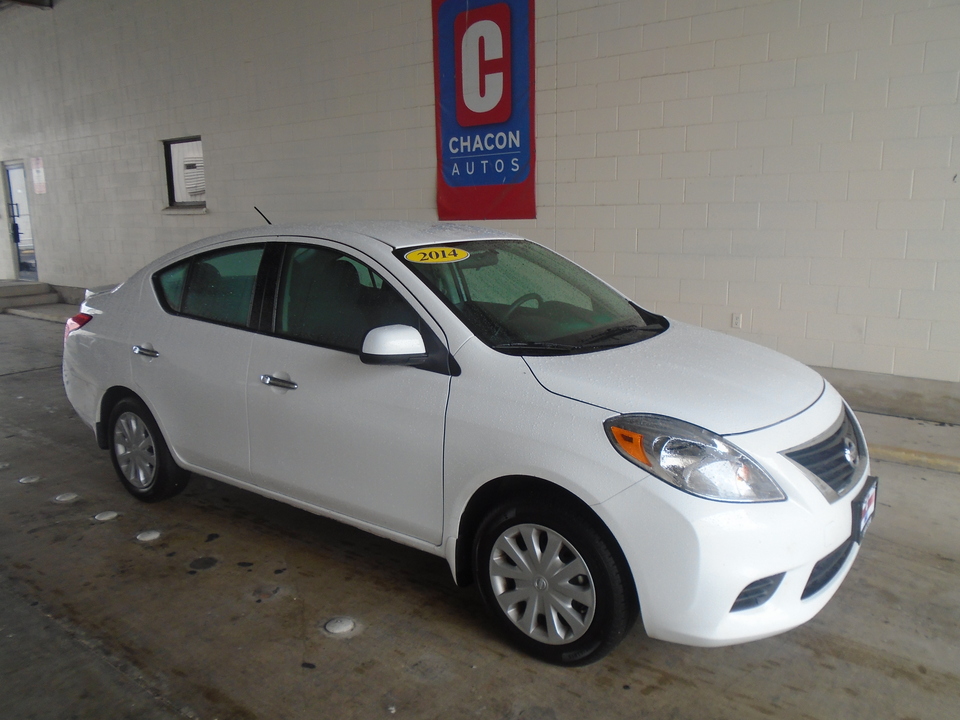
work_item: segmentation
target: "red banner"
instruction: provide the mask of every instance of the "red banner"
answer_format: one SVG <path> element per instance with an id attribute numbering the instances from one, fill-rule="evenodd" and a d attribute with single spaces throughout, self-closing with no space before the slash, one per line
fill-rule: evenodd
<path id="1" fill-rule="evenodd" d="M 471 220 L 535 218 L 534 8 L 532 0 L 433 0 L 434 48 L 437 143 L 438 216 L 442 220 Z"/>

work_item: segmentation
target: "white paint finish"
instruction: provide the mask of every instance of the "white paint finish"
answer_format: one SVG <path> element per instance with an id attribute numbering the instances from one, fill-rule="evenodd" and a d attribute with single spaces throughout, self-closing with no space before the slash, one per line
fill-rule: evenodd
<path id="1" fill-rule="evenodd" d="M 701 645 L 724 645 L 727 637 L 740 637 L 748 627 L 755 638 L 771 635 L 788 617 L 798 624 L 821 609 L 853 562 L 848 563 L 824 593 L 802 603 L 798 598 L 814 563 L 842 543 L 849 533 L 850 502 L 856 490 L 832 506 L 795 472 L 792 463 L 777 452 L 820 424 L 833 422 L 842 407 L 839 395 L 828 385 L 819 401 L 805 413 L 765 430 L 729 438 L 754 457 L 761 458 L 790 497 L 791 503 L 773 503 L 756 509 L 764 524 L 776 529 L 760 549 L 736 534 L 749 531 L 754 521 L 736 508 L 696 504 L 694 497 L 670 498 L 670 488 L 661 483 L 648 481 L 637 484 L 596 509 L 616 533 L 631 539 L 623 546 L 627 555 L 649 545 L 659 548 L 638 571 L 637 583 L 644 614 L 645 629 L 652 637 Z M 762 577 L 784 571 L 788 574 L 773 599 L 759 608 L 742 613 L 717 612 L 721 606 L 729 607 L 751 578 Z M 699 557 L 704 566 L 714 566 L 719 558 L 735 552 L 744 562 L 738 568 L 728 564 L 721 573 L 688 574 L 676 567 L 665 548 L 679 548 L 684 555 Z M 808 532 L 816 525 L 816 540 Z"/>
<path id="2" fill-rule="evenodd" d="M 363 365 L 356 354 L 260 335 L 254 341 L 245 384 L 249 417 L 251 480 L 257 486 L 438 545 L 442 526 L 442 439 L 449 378 L 437 373 L 401 366 Z M 259 381 L 262 373 L 287 376 L 298 384 L 297 390 L 272 389 Z"/>
<path id="3" fill-rule="evenodd" d="M 133 388 L 145 400 L 171 446 L 183 463 L 210 472 L 242 477 L 249 465 L 246 398 L 244 382 L 252 341 L 251 333 L 189 318 L 175 317 L 163 312 L 152 295 L 152 288 L 146 288 L 129 335 L 131 343 L 155 350 L 160 356 L 155 358 L 132 354 Z M 170 418 L 179 418 L 178 422 L 167 424 Z"/>
<path id="4" fill-rule="evenodd" d="M 676 417 L 724 435 L 743 432 L 775 423 L 802 411 L 816 401 L 823 389 L 823 381 L 817 374 L 784 356 L 732 337 L 675 322 L 666 333 L 645 342 L 606 352 L 555 358 L 531 357 L 526 360 L 539 381 L 552 392 L 620 412 L 646 412 Z M 743 405 L 734 398 L 751 398 Z M 770 395 L 769 388 L 777 386 L 777 393 Z"/>

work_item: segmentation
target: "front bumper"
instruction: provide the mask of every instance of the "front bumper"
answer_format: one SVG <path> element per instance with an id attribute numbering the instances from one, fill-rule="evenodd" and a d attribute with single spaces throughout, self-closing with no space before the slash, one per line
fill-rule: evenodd
<path id="1" fill-rule="evenodd" d="M 852 535 L 854 504 L 869 482 L 869 461 L 865 459 L 855 486 L 844 496 L 830 503 L 798 466 L 780 452 L 814 436 L 833 423 L 844 405 L 832 388 L 806 412 L 777 425 L 731 439 L 768 469 L 789 497 L 784 502 L 735 504 L 711 501 L 689 495 L 650 476 L 595 508 L 619 541 L 634 575 L 645 629 L 654 638 L 698 646 L 721 646 L 763 638 L 792 629 L 814 617 L 833 596 L 855 561 L 860 545 Z M 737 600 L 754 582 L 772 594 L 760 593 L 760 604 Z"/>

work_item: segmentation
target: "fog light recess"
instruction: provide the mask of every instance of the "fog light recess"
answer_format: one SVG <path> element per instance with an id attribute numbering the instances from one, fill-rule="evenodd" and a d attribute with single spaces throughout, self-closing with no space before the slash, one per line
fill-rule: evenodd
<path id="1" fill-rule="evenodd" d="M 741 611 L 755 608 L 760 606 L 769 600 L 778 588 L 785 575 L 785 572 L 775 575 L 760 579 L 748 585 L 740 594 L 731 608 L 731 612 Z"/>

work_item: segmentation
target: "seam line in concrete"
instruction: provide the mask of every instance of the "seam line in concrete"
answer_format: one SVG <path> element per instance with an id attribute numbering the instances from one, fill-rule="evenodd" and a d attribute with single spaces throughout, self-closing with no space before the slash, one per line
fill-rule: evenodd
<path id="1" fill-rule="evenodd" d="M 62 364 L 57 364 L 57 365 L 35 368 L 7 373 L 0 374 L 0 378 L 12 377 L 14 376 L 52 369 L 57 369 L 62 367 Z"/>

